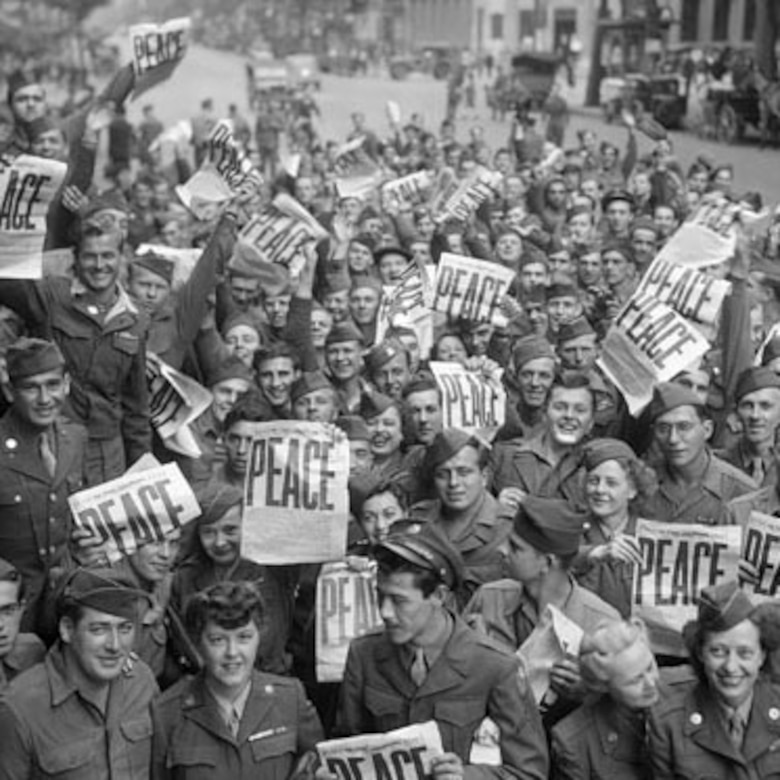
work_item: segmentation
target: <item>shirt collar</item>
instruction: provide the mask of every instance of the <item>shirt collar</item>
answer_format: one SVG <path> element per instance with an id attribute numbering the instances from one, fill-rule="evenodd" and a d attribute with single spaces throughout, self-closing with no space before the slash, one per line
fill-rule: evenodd
<path id="1" fill-rule="evenodd" d="M 231 700 L 217 693 L 206 679 L 205 686 L 209 693 L 215 701 L 222 717 L 227 725 L 231 719 L 234 710 L 240 720 L 243 716 L 244 711 L 250 694 L 252 689 L 252 678 L 250 677 L 244 688 L 235 699 Z"/>
<path id="2" fill-rule="evenodd" d="M 127 312 L 133 314 L 138 314 L 138 309 L 130 297 L 121 285 L 117 283 L 116 288 L 117 297 L 115 302 L 111 309 L 107 312 L 105 320 L 108 321 L 123 313 Z M 78 277 L 74 277 L 71 283 L 70 291 L 73 298 L 82 298 L 90 293 L 83 283 Z"/>

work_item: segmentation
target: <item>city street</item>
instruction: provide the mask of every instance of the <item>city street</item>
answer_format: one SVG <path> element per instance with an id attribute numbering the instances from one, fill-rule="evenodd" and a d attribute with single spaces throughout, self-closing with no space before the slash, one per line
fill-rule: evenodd
<path id="1" fill-rule="evenodd" d="M 385 78 L 349 78 L 324 75 L 322 91 L 316 95 L 322 111 L 319 129 L 324 139 L 343 140 L 350 127 L 349 113 L 359 109 L 366 114 L 369 126 L 381 136 L 387 132 L 386 103 L 390 99 L 399 103 L 406 118 L 415 111 L 423 114 L 427 127 L 437 129 L 445 111 L 445 83 L 425 76 L 415 76 L 400 82 Z M 227 104 L 234 102 L 246 113 L 247 91 L 243 59 L 239 56 L 194 46 L 170 81 L 156 88 L 131 105 L 129 115 L 131 121 L 139 121 L 141 104 L 154 103 L 158 115 L 167 124 L 195 114 L 203 97 L 213 97 L 218 113 L 227 114 Z M 672 135 L 677 156 L 685 168 L 699 154 L 706 153 L 719 162 L 730 162 L 736 167 L 736 188 L 741 191 L 759 190 L 771 204 L 780 202 L 780 150 L 760 150 L 754 138 L 740 145 L 730 146 L 702 140 L 691 134 L 676 131 Z M 507 142 L 510 124 L 491 121 L 484 104 L 484 88 L 480 84 L 477 110 L 460 110 L 458 128 L 459 137 L 465 137 L 470 125 L 483 124 L 489 142 L 494 148 Z M 622 149 L 626 136 L 625 128 L 606 124 L 596 111 L 574 108 L 566 143 L 573 144 L 576 131 L 582 128 L 593 129 L 601 138 L 616 142 Z M 651 148 L 651 141 L 640 136 L 640 152 Z"/>

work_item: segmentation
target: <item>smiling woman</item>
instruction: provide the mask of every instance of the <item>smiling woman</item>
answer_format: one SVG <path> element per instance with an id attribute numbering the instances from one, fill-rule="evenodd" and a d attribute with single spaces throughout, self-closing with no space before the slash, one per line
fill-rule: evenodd
<path id="1" fill-rule="evenodd" d="M 780 689 L 761 673 L 769 651 L 774 649 L 778 617 L 776 609 L 756 609 L 735 580 L 703 589 L 700 599 L 697 618 L 685 627 L 684 636 L 699 681 L 686 695 L 663 701 L 651 719 L 649 742 L 655 778 L 687 777 L 738 777 L 775 778 L 780 776 L 780 760 L 775 750 L 780 733 Z"/>

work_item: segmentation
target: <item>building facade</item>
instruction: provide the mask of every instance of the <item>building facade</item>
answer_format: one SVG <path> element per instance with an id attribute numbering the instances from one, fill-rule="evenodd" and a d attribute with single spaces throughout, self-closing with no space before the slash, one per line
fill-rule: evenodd
<path id="1" fill-rule="evenodd" d="M 752 44 L 755 29 L 756 11 L 756 0 L 669 0 L 668 4 L 674 21 L 669 32 L 669 44 L 677 45 L 706 46 L 710 45 L 719 46 L 730 45 L 734 47 L 748 46 Z"/>

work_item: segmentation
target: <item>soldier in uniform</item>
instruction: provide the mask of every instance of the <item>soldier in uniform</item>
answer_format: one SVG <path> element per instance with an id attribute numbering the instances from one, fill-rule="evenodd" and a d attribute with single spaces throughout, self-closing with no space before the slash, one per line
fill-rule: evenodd
<path id="1" fill-rule="evenodd" d="M 53 640 L 57 632 L 52 605 L 54 588 L 58 579 L 71 565 L 70 552 L 71 518 L 67 497 L 83 487 L 86 432 L 82 426 L 63 419 L 61 411 L 69 393 L 70 379 L 62 353 L 54 343 L 38 339 L 24 338 L 9 347 L 6 358 L 12 406 L 0 421 L 0 547 L 5 558 L 21 573 L 25 582 L 26 606 L 21 625 L 22 631 L 32 631 L 46 641 Z"/>
<path id="2" fill-rule="evenodd" d="M 434 719 L 440 730 L 445 754 L 433 759 L 432 778 L 482 777 L 486 778 L 521 777 L 533 780 L 547 778 L 548 765 L 547 747 L 539 716 L 524 677 L 518 676 L 518 660 L 484 637 L 480 637 L 444 606 L 450 593 L 456 589 L 463 567 L 457 550 L 436 530 L 425 527 L 417 533 L 390 534 L 377 548 L 379 609 L 386 628 L 383 632 L 362 637 L 351 642 L 342 688 L 337 732 L 346 735 L 381 732 Z M 502 766 L 471 765 L 469 757 L 475 732 L 487 716 L 498 726 Z"/>
<path id="3" fill-rule="evenodd" d="M 511 528 L 511 511 L 500 504 L 487 490 L 487 451 L 477 439 L 458 429 L 447 429 L 434 438 L 426 453 L 422 473 L 432 480 L 436 500 L 422 501 L 411 508 L 412 518 L 429 521 L 448 538 L 458 551 L 464 562 L 463 584 L 457 591 L 458 599 L 462 606 L 479 585 L 504 577 L 504 558 L 500 549 Z"/>
<path id="4" fill-rule="evenodd" d="M 185 622 L 191 639 L 198 647 L 204 662 L 204 669 L 195 678 L 185 678 L 164 693 L 152 706 L 154 729 L 151 780 L 194 780 L 207 777 L 211 780 L 285 779 L 295 776 L 296 766 L 310 759 L 310 753 L 323 738 L 322 728 L 313 706 L 306 698 L 302 684 L 298 680 L 257 671 L 254 667 L 264 623 L 262 600 L 256 588 L 248 582 L 220 582 L 193 596 L 186 607 Z"/>
<path id="5" fill-rule="evenodd" d="M 652 422 L 654 437 L 663 459 L 656 469 L 659 482 L 658 491 L 648 499 L 645 511 L 647 517 L 667 522 L 694 523 L 713 525 L 727 524 L 731 521 L 726 505 L 731 500 L 754 490 L 756 486 L 744 472 L 718 458 L 710 452 L 707 442 L 713 431 L 713 422 L 705 416 L 702 400 L 690 390 L 676 383 L 670 382 L 657 385 L 649 409 L 649 416 Z"/>
<path id="6" fill-rule="evenodd" d="M 79 780 L 110 777 L 119 780 L 149 780 L 152 727 L 149 706 L 158 689 L 150 669 L 137 659 L 130 669 L 128 662 L 135 635 L 135 621 L 141 594 L 113 571 L 77 569 L 68 578 L 56 603 L 60 638 L 43 661 L 16 677 L 0 703 L 0 780 L 29 780 L 46 777 L 66 777 Z"/>
<path id="7" fill-rule="evenodd" d="M 649 746 L 654 780 L 664 780 L 681 777 L 729 778 L 735 780 L 769 780 L 780 777 L 780 753 L 775 749 L 780 742 L 780 688 L 761 673 L 772 643 L 776 643 L 776 625 L 767 631 L 767 613 L 757 609 L 735 581 L 705 588 L 700 596 L 697 619 L 685 626 L 684 637 L 699 681 L 692 688 L 661 702 L 651 716 L 649 726 Z"/>

